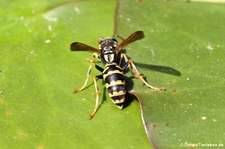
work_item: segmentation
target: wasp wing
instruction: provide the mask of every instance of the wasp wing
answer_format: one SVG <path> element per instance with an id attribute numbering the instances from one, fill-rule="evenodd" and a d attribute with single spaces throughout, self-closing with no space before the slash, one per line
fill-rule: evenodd
<path id="1" fill-rule="evenodd" d="M 75 42 L 73 43 L 72 43 L 70 47 L 71 51 L 86 51 L 100 53 L 100 50 L 95 48 L 79 42 Z"/>
<path id="2" fill-rule="evenodd" d="M 143 31 L 137 31 L 132 34 L 127 38 L 120 43 L 117 48 L 117 52 L 118 52 L 123 48 L 129 44 L 136 41 L 144 38 L 144 34 Z"/>

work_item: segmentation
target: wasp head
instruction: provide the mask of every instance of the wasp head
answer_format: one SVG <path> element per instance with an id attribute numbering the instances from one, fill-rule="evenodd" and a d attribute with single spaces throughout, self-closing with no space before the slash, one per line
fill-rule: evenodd
<path id="1" fill-rule="evenodd" d="M 102 61 L 105 63 L 112 63 L 116 61 L 116 48 L 118 44 L 116 39 L 114 38 L 108 38 L 102 39 L 102 37 L 99 41 L 99 48 L 101 51 L 101 56 L 100 56 Z"/>

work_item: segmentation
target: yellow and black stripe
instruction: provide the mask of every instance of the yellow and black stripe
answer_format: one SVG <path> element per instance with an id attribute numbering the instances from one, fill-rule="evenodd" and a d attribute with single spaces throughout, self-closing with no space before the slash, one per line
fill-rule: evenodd
<path id="1" fill-rule="evenodd" d="M 119 109 L 122 109 L 125 101 L 125 96 L 126 92 L 125 87 L 125 81 L 123 72 L 121 68 L 118 64 L 114 63 L 110 63 L 112 64 L 106 64 L 105 68 L 103 72 L 103 79 L 105 80 L 107 91 L 108 89 L 108 93 L 112 100 L 114 104 L 116 104 Z"/>

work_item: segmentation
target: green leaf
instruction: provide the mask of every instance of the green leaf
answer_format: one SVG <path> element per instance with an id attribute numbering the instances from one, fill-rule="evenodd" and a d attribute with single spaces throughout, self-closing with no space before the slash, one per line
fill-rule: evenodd
<path id="1" fill-rule="evenodd" d="M 72 94 L 72 89 L 77 89 L 83 85 L 86 75 L 88 67 L 87 58 L 92 58 L 92 54 L 85 52 L 70 52 L 70 43 L 77 41 L 96 47 L 96 38 L 104 36 L 109 37 L 113 35 L 114 21 L 115 1 L 100 1 L 96 0 L 88 1 L 68 1 L 64 0 L 38 1 L 16 1 L 10 2 L 1 0 L 0 4 L 2 8 L 0 12 L 1 35 L 0 42 L 0 114 L 0 148 L 36 148 L 40 149 L 47 148 L 138 148 L 149 148 L 149 144 L 142 125 L 138 103 L 134 102 L 123 110 L 118 110 L 109 97 L 104 92 L 104 85 L 100 80 L 98 83 L 101 93 L 100 101 L 104 101 L 94 118 L 88 121 L 88 116 L 94 108 L 95 102 L 95 91 L 92 80 L 90 79 L 88 88 L 79 94 Z M 93 76 L 100 73 L 93 69 Z"/>
<path id="2" fill-rule="evenodd" d="M 151 141 L 159 148 L 163 148 L 172 149 L 185 147 L 186 148 L 211 148 L 211 146 L 224 146 L 225 131 L 225 112 L 224 108 L 225 102 L 223 92 L 225 88 L 224 67 L 225 64 L 224 55 L 225 44 L 224 39 L 225 29 L 224 25 L 225 21 L 225 9 L 224 4 L 188 2 L 180 1 L 136 1 L 122 0 L 119 4 L 117 23 L 118 24 L 117 31 L 121 36 L 125 36 L 137 30 L 144 30 L 146 39 L 133 44 L 126 48 L 127 54 L 136 62 L 141 66 L 145 66 L 146 70 L 138 66 L 140 72 L 144 73 L 150 83 L 155 86 L 163 86 L 167 88 L 167 92 L 153 92 L 142 86 L 139 81 L 134 80 L 134 90 L 140 95 L 144 105 L 144 114 L 148 130 L 151 136 Z"/>
<path id="3" fill-rule="evenodd" d="M 1 25 L 0 54 L 0 148 L 131 148 L 150 148 L 141 120 L 139 107 L 137 102 L 133 102 L 123 110 L 118 110 L 104 91 L 104 85 L 101 81 L 97 82 L 102 93 L 100 98 L 103 103 L 94 118 L 90 121 L 87 116 L 92 112 L 95 102 L 95 89 L 90 78 L 88 89 L 78 94 L 72 94 L 72 90 L 81 87 L 85 79 L 88 67 L 88 63 L 84 60 L 92 57 L 92 53 L 78 52 L 70 52 L 69 47 L 72 42 L 77 41 L 96 47 L 95 38 L 113 36 L 115 1 L 67 1 L 63 0 L 51 1 L 17 1 L 9 2 L 1 0 L 0 21 Z M 181 148 L 181 144 L 187 147 L 208 143 L 215 144 L 224 144 L 224 102 L 222 94 L 224 90 L 224 62 L 223 58 L 224 42 L 224 5 L 220 4 L 196 3 L 180 1 L 131 1 L 119 0 L 116 32 L 125 38 L 135 31 L 144 30 L 146 39 L 130 44 L 126 49 L 127 53 L 137 65 L 140 72 L 146 75 L 149 83 L 155 86 L 163 86 L 167 87 L 167 92 L 152 92 L 136 79 L 131 80 L 130 87 L 140 95 L 145 109 L 144 114 L 153 144 L 159 148 Z M 100 73 L 93 69 L 93 76 Z"/>

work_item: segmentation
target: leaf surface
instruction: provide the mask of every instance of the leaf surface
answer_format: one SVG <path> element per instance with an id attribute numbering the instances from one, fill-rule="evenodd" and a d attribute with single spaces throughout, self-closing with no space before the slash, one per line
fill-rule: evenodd
<path id="1" fill-rule="evenodd" d="M 87 58 L 92 58 L 92 54 L 87 52 L 70 52 L 70 44 L 75 41 L 84 43 L 97 48 L 96 39 L 100 37 L 109 37 L 113 36 L 114 14 L 116 4 L 114 0 L 106 1 L 90 0 L 92 1 L 68 1 L 64 0 L 38 1 L 17 1 L 9 2 L 1 0 L 0 4 L 2 8 L 0 11 L 1 36 L 0 41 L 0 124 L 0 148 L 36 148 L 40 149 L 47 148 L 97 148 L 137 148 L 142 144 L 143 148 L 148 148 L 148 144 L 139 115 L 139 109 L 137 104 L 133 104 L 128 108 L 122 111 L 117 109 L 104 92 L 104 85 L 101 80 L 98 83 L 101 93 L 101 101 L 104 101 L 96 115 L 92 120 L 88 120 L 88 116 L 94 108 L 95 102 L 95 91 L 92 78 L 90 79 L 88 88 L 79 94 L 72 94 L 72 89 L 78 89 L 83 85 L 86 75 L 88 67 Z M 100 73 L 94 69 L 92 76 Z"/>
<path id="2" fill-rule="evenodd" d="M 155 92 L 149 91 L 146 87 L 142 87 L 140 82 L 135 80 L 133 89 L 141 96 L 144 106 L 144 115 L 151 138 L 152 142 L 159 148 L 174 149 L 184 147 L 193 148 L 206 146 L 210 148 L 210 144 L 224 146 L 225 131 L 225 112 L 224 108 L 225 102 L 223 94 L 225 87 L 224 68 L 225 62 L 223 54 L 225 49 L 224 38 L 225 9 L 224 4 L 175 1 L 134 1 L 122 0 L 119 4 L 117 23 L 117 33 L 123 36 L 128 35 L 134 31 L 139 30 L 143 30 L 145 34 L 145 39 L 133 44 L 126 48 L 127 54 L 136 62 L 140 72 L 144 73 L 147 78 L 149 83 L 155 86 L 163 86 L 167 88 L 167 92 Z"/>

